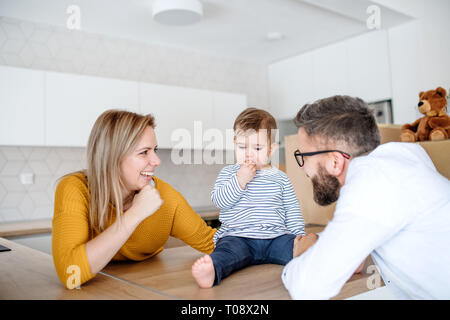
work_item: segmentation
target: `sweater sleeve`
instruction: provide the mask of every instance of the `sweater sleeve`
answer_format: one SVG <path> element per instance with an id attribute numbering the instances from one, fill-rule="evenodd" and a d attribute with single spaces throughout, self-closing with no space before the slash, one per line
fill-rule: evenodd
<path id="1" fill-rule="evenodd" d="M 241 188 L 237 179 L 237 175 L 230 170 L 230 167 L 226 167 L 222 169 L 217 178 L 213 190 L 211 194 L 211 199 L 214 204 L 220 209 L 228 209 L 232 207 L 242 196 L 245 190 Z"/>
<path id="2" fill-rule="evenodd" d="M 91 271 L 85 248 L 85 244 L 89 241 L 89 207 L 87 187 L 81 179 L 75 176 L 69 176 L 60 181 L 56 189 L 55 198 L 54 214 L 52 222 L 52 252 L 54 265 L 59 278 L 64 285 L 68 288 L 73 288 L 86 282 L 94 277 Z"/>
<path id="3" fill-rule="evenodd" d="M 205 221 L 196 213 L 193 210 L 184 197 L 178 192 L 174 190 L 176 199 L 172 199 L 177 202 L 175 210 L 173 223 L 172 227 L 171 236 L 178 238 L 195 249 L 204 253 L 211 254 L 214 248 L 213 236 L 217 230 L 207 225 Z"/>

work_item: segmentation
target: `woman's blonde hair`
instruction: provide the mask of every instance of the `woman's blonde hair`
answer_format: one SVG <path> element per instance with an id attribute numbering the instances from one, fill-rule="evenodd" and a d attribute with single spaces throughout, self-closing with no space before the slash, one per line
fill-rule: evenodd
<path id="1" fill-rule="evenodd" d="M 115 206 L 116 218 L 120 222 L 120 216 L 123 209 L 123 203 L 125 186 L 120 173 L 120 165 L 125 156 L 134 150 L 144 131 L 149 126 L 155 128 L 155 123 L 153 115 L 142 115 L 132 112 L 112 109 L 106 111 L 99 116 L 92 129 L 89 138 L 87 148 L 87 169 L 84 171 L 87 178 L 90 197 L 90 224 L 93 232 L 100 233 L 108 227 L 113 219 L 110 208 L 111 205 Z"/>

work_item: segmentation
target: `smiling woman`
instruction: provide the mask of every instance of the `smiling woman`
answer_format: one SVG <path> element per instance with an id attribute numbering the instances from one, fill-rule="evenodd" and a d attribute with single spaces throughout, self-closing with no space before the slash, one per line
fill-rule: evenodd
<path id="1" fill-rule="evenodd" d="M 205 253 L 210 253 L 214 248 L 213 237 L 216 230 L 206 225 L 199 215 L 194 212 L 182 195 L 165 182 L 153 176 L 154 170 L 162 163 L 157 155 L 157 142 L 154 130 L 154 118 L 150 115 L 145 116 L 130 112 L 117 110 L 107 110 L 97 119 L 90 134 L 87 151 L 87 169 L 63 176 L 59 183 L 55 195 L 55 207 L 53 221 L 52 248 L 54 264 L 60 279 L 67 288 L 75 288 L 92 278 L 112 260 L 143 260 L 159 253 L 170 236 L 180 239 L 194 248 Z"/>

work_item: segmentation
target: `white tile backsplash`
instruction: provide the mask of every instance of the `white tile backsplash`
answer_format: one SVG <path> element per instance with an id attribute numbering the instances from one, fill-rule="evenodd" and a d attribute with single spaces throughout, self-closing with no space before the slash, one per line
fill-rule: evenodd
<path id="1" fill-rule="evenodd" d="M 85 148 L 45 147 L 12 147 L 0 146 L 0 159 L 3 159 L 3 168 L 0 172 L 0 222 L 6 222 L 52 218 L 56 185 L 56 181 L 65 174 L 85 168 Z M 171 150 L 163 149 L 158 151 L 162 164 L 155 170 L 155 176 L 169 183 L 182 194 L 193 208 L 214 207 L 210 199 L 210 194 L 218 174 L 225 164 L 221 165 L 217 164 L 208 165 L 204 164 L 180 165 L 174 164 L 171 159 Z M 34 173 L 34 183 L 30 185 L 21 185 L 20 176 L 22 172 Z M 193 152 L 190 158 L 194 159 Z"/>

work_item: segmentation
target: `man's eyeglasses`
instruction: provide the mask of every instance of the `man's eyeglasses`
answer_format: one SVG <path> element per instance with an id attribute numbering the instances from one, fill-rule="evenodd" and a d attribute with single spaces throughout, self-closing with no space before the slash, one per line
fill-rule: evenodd
<path id="1" fill-rule="evenodd" d="M 349 159 L 351 158 L 351 155 L 345 152 L 344 152 L 337 150 L 327 150 L 312 152 L 306 153 L 302 153 L 297 149 L 294 153 L 294 155 L 299 166 L 302 167 L 304 164 L 304 158 L 302 157 L 309 156 L 313 156 L 319 154 L 333 152 L 337 152 L 342 154 L 344 158 Z"/>

